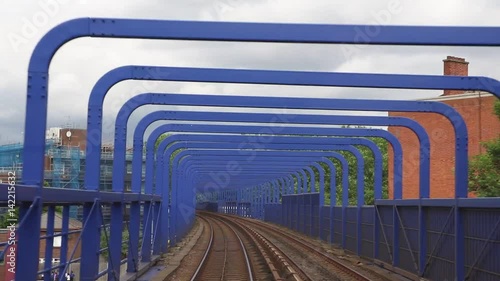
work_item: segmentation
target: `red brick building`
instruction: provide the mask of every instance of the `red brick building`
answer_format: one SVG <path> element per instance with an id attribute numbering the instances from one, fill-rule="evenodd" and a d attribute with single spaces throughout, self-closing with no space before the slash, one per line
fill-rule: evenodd
<path id="1" fill-rule="evenodd" d="M 414 113 L 392 112 L 388 116 L 401 116 L 413 119 L 422 125 L 426 130 L 429 136 L 431 145 L 430 198 L 449 198 L 454 197 L 455 187 L 454 171 L 455 163 L 455 142 L 453 129 L 449 121 L 440 115 L 429 113 Z M 492 109 L 497 98 L 491 94 L 484 92 L 445 90 L 441 96 L 427 100 L 442 102 L 454 107 L 463 117 L 467 125 L 469 140 L 469 158 L 484 152 L 483 143 L 498 137 L 500 133 L 500 122 Z M 403 198 L 418 198 L 419 188 L 419 143 L 415 134 L 408 129 L 400 127 L 389 127 L 389 131 L 395 135 L 401 142 L 403 149 Z M 468 76 L 468 63 L 462 58 L 448 56 L 444 61 L 444 75 Z M 392 199 L 392 187 L 393 172 L 391 168 L 393 156 L 392 150 L 389 146 L 389 194 Z"/>

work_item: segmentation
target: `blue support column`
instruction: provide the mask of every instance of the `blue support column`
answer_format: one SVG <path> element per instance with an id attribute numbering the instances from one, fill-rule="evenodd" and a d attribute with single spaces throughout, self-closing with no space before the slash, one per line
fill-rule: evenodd
<path id="1" fill-rule="evenodd" d="M 325 184 L 324 186 L 325 178 L 325 174 L 323 168 L 320 164 L 316 163 L 313 163 L 313 165 L 317 170 L 318 168 L 319 176 L 319 196 L 318 217 L 318 232 L 317 236 L 321 239 L 323 239 L 322 231 L 324 218 L 323 217 L 323 207 L 325 204 L 325 194 L 324 196 L 325 190 Z"/>
<path id="2" fill-rule="evenodd" d="M 49 206 L 48 209 L 47 216 L 46 235 L 48 236 L 45 242 L 46 242 L 45 249 L 44 277 L 44 281 L 51 281 L 51 275 L 52 261 L 53 243 L 54 239 L 55 238 L 51 237 L 54 233 L 54 223 L 55 207 L 53 206 Z"/>
<path id="3" fill-rule="evenodd" d="M 301 170 L 299 171 L 302 176 L 302 187 L 300 193 L 307 193 L 308 183 L 308 179 L 306 174 L 304 170 Z"/>
<path id="4" fill-rule="evenodd" d="M 81 252 L 82 250 L 80 265 L 80 280 L 95 280 L 98 273 L 99 258 L 100 238 L 101 231 L 100 229 L 101 221 L 99 200 L 92 203 L 88 203 L 84 204 L 83 209 L 84 227 L 81 234 L 82 245 Z"/>
<path id="5" fill-rule="evenodd" d="M 280 193 L 281 184 L 280 183 L 280 179 L 279 179 L 275 181 L 274 198 L 274 203 L 278 204 L 279 203 Z"/>
<path id="6" fill-rule="evenodd" d="M 310 208 L 309 213 L 310 211 L 310 217 L 306 219 L 308 219 L 310 223 L 308 233 L 309 231 L 309 236 L 313 236 L 314 220 L 314 216 L 313 218 L 314 213 L 314 209 L 311 199 L 309 203 L 310 204 Z M 315 175 L 313 170 L 308 166 L 305 170 L 309 172 L 310 176 L 309 187 L 309 193 L 314 193 L 315 191 Z"/>
<path id="7" fill-rule="evenodd" d="M 162 202 L 160 212 L 160 217 L 161 241 L 161 252 L 165 252 L 168 250 L 169 244 L 168 246 L 168 241 L 170 238 L 169 227 L 170 220 L 169 199 L 170 195 L 168 190 L 162 190 L 164 189 L 161 190 Z"/>
<path id="8" fill-rule="evenodd" d="M 70 207 L 68 206 L 63 206 L 62 221 L 62 227 L 61 231 L 62 233 L 61 239 L 60 260 L 60 264 L 66 264 L 67 261 L 68 243 L 69 219 L 70 213 Z M 64 269 L 62 266 L 59 271 L 59 275 L 62 276 L 64 273 Z"/>
<path id="9" fill-rule="evenodd" d="M 153 203 L 149 201 L 144 203 L 143 222 L 144 227 L 143 230 L 143 235 L 141 251 L 141 261 L 143 262 L 147 262 L 151 261 L 151 238 L 152 232 L 151 228 L 152 228 L 153 207 Z"/>
<path id="10" fill-rule="evenodd" d="M 112 270 L 108 273 L 108 281 L 113 281 L 120 276 L 121 249 L 122 244 L 123 222 L 123 213 L 122 206 L 119 202 L 111 205 L 111 221 L 110 225 L 109 246 L 109 263 L 108 267 Z"/>
<path id="11" fill-rule="evenodd" d="M 463 219 L 462 221 L 461 211 L 458 205 L 459 204 L 455 204 L 454 216 L 455 220 L 455 272 L 456 270 L 455 280 L 465 280 L 465 237 Z"/>

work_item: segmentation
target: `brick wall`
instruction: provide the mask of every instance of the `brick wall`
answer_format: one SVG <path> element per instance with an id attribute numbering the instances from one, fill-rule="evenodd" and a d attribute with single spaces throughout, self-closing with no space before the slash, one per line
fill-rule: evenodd
<path id="1" fill-rule="evenodd" d="M 75 129 L 63 128 L 65 129 L 61 129 L 60 133 L 61 139 L 61 144 L 64 146 L 79 146 L 81 151 L 86 151 L 87 131 L 84 129 Z M 71 131 L 71 137 L 68 138 L 66 135 L 68 131 Z"/>
<path id="2" fill-rule="evenodd" d="M 431 143 L 431 169 L 430 192 L 431 198 L 449 198 L 454 197 L 454 181 L 455 142 L 453 129 L 449 121 L 440 115 L 427 113 L 403 113 L 397 112 L 388 114 L 392 116 L 401 116 L 408 117 L 417 121 L 427 130 Z M 492 110 L 496 97 L 486 93 L 466 93 L 461 95 L 449 96 L 436 99 L 453 107 L 461 114 L 467 125 L 469 137 L 469 158 L 485 151 L 481 143 L 498 137 L 500 133 L 500 122 Z M 415 134 L 406 128 L 396 127 L 390 127 L 389 131 L 399 139 L 403 147 L 403 198 L 418 198 L 419 172 L 419 144 Z M 389 189 L 392 198 L 392 185 L 393 173 L 392 169 L 393 157 L 392 149 L 389 149 Z"/>
<path id="3" fill-rule="evenodd" d="M 452 56 L 447 56 L 447 58 L 443 60 L 443 74 L 445 75 L 460 76 L 468 76 L 468 66 L 469 62 L 468 62 L 464 60 L 466 59 Z M 464 92 L 465 91 L 455 90 L 444 90 L 443 96 L 456 95 L 463 94 Z"/>
<path id="4" fill-rule="evenodd" d="M 67 258 L 69 258 L 74 248 L 77 243 L 79 235 L 79 233 L 74 233 L 69 235 L 68 236 L 68 243 Z M 44 239 L 40 241 L 40 254 L 39 258 L 45 258 L 45 254 L 46 240 Z M 52 254 L 53 258 L 60 258 L 61 248 L 59 247 L 55 247 L 53 248 L 53 252 Z M 80 258 L 81 248 L 79 244 L 72 259 Z M 39 236 L 43 236 L 46 235 L 45 231 L 41 231 L 41 235 Z M 60 230 L 55 230 L 55 232 L 60 232 Z"/>

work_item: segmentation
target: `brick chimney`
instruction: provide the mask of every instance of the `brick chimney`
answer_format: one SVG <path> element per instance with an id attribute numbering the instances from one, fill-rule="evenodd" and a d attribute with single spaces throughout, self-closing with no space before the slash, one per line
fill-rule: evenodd
<path id="1" fill-rule="evenodd" d="M 447 56 L 447 58 L 443 60 L 444 64 L 444 75 L 457 76 L 468 76 L 468 66 L 469 62 L 468 62 L 464 60 L 466 59 L 452 56 Z M 456 95 L 458 94 L 462 94 L 466 91 L 456 90 L 444 90 L 444 92 L 443 96 Z"/>

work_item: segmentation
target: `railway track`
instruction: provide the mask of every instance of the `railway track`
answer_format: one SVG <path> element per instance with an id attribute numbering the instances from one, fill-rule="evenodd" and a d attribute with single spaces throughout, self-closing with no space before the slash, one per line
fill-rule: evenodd
<path id="1" fill-rule="evenodd" d="M 224 224 L 240 237 L 242 247 L 248 249 L 246 259 L 251 262 L 249 263 L 252 273 L 253 279 L 226 279 L 229 280 L 263 280 L 292 281 L 306 281 L 313 280 L 304 272 L 290 259 L 271 242 L 260 234 L 253 228 L 239 222 L 235 221 L 209 213 L 204 213 L 201 217 L 206 220 L 213 220 L 220 224 Z M 207 257 L 211 250 L 207 246 Z M 198 268 L 204 268 L 201 264 Z"/>
<path id="2" fill-rule="evenodd" d="M 190 280 L 193 281 L 210 281 L 215 280 L 220 281 L 229 280 L 234 281 L 243 280 L 253 281 L 253 275 L 247 253 L 239 234 L 233 229 L 226 224 L 217 219 L 207 217 L 205 218 L 210 225 L 211 235 L 206 251 L 199 265 Z"/>
<path id="3" fill-rule="evenodd" d="M 246 225 L 251 224 L 261 230 L 259 231 L 274 233 L 274 237 L 278 237 L 281 241 L 286 240 L 288 245 L 297 249 L 303 253 L 311 254 L 319 260 L 333 268 L 339 280 L 373 281 L 388 281 L 395 280 L 374 271 L 362 270 L 355 269 L 350 265 L 333 257 L 328 255 L 317 249 L 317 246 L 313 244 L 297 238 L 277 227 L 262 223 L 254 220 L 242 218 L 237 216 L 225 216 L 237 221 L 243 222 Z M 225 217 L 220 215 L 216 216 Z"/>

